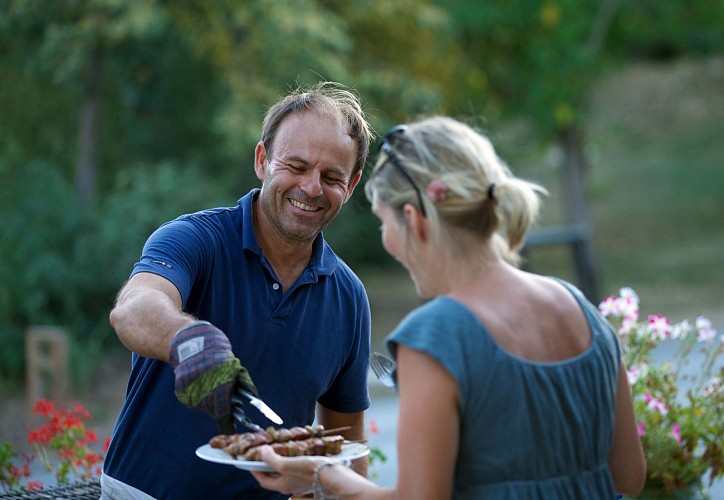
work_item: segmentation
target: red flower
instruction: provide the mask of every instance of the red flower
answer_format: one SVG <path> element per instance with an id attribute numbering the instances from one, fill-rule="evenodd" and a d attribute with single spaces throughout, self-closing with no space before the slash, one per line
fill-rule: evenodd
<path id="1" fill-rule="evenodd" d="M 33 413 L 46 417 L 50 416 L 51 414 L 55 413 L 55 409 L 54 405 L 51 401 L 40 399 L 36 401 L 33 409 Z"/>
<path id="2" fill-rule="evenodd" d="M 85 441 L 93 443 L 98 442 L 98 439 L 96 434 L 94 430 L 90 429 L 86 429 L 84 434 L 84 438 L 83 438 Z"/>
<path id="3" fill-rule="evenodd" d="M 38 481 L 32 481 L 27 483 L 27 488 L 32 491 L 40 491 L 44 488 L 42 482 Z"/>
<path id="4" fill-rule="evenodd" d="M 81 419 L 87 419 L 91 418 L 89 413 L 82 405 L 78 404 L 77 404 L 74 411 Z"/>
<path id="5" fill-rule="evenodd" d="M 110 444 L 110 436 L 105 439 L 101 452 L 97 453 L 89 447 L 91 443 L 98 443 L 99 439 L 94 430 L 85 428 L 82 420 L 90 418 L 89 412 L 82 406 L 77 404 L 72 411 L 58 410 L 51 401 L 40 399 L 35 402 L 33 412 L 45 418 L 46 422 L 37 428 L 28 431 L 27 442 L 34 445 L 43 463 L 49 471 L 53 473 L 58 484 L 66 484 L 73 478 L 88 479 L 101 474 L 103 460 Z M 30 462 L 34 457 L 25 456 L 26 465 L 22 467 L 14 466 L 8 461 L 7 471 L 17 485 L 22 478 L 30 478 Z M 30 491 L 42 490 L 43 486 L 40 481 L 29 481 L 25 488 Z M 53 451 L 61 463 L 56 469 L 49 461 L 48 451 Z M 0 476 L 0 487 L 4 484 L 14 485 Z"/>
<path id="6" fill-rule="evenodd" d="M 28 434 L 27 442 L 30 444 L 36 443 L 41 444 L 46 444 L 50 441 L 53 436 L 53 434 L 47 426 L 43 426 L 38 429 L 34 431 L 31 430 Z"/>

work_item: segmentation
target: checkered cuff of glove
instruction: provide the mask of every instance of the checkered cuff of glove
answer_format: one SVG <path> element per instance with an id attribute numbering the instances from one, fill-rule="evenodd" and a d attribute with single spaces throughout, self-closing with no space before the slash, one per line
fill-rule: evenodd
<path id="1" fill-rule="evenodd" d="M 217 418 L 231 414 L 230 396 L 237 376 L 242 370 L 240 362 L 233 354 L 229 340 L 223 332 L 208 322 L 200 321 L 183 328 L 176 333 L 170 344 L 169 361 L 174 368 L 175 378 L 175 392 L 178 400 L 189 407 L 205 411 Z"/>

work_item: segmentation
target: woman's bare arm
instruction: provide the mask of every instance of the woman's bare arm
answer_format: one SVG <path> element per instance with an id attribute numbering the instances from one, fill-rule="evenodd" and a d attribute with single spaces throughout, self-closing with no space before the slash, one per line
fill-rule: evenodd
<path id="1" fill-rule="evenodd" d="M 455 379 L 442 365 L 424 353 L 399 345 L 397 350 L 400 403 L 398 430 L 398 447 L 399 467 L 397 493 L 400 498 L 431 499 L 450 498 L 453 490 L 454 471 L 458 450 L 460 418 L 459 403 L 459 391 Z"/>
<path id="2" fill-rule="evenodd" d="M 640 440 L 638 436 L 631 393 L 625 368 L 622 363 L 619 375 L 616 400 L 616 417 L 613 440 L 608 461 L 616 492 L 631 496 L 637 496 L 643 488 L 646 476 L 646 465 Z"/>

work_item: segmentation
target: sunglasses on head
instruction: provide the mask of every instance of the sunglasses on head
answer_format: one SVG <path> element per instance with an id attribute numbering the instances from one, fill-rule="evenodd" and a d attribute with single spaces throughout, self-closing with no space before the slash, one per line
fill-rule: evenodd
<path id="1" fill-rule="evenodd" d="M 405 169 L 393 149 L 392 142 L 395 136 L 402 134 L 407 130 L 407 125 L 403 124 L 392 127 L 384 136 L 378 150 L 381 150 L 402 175 L 408 181 L 415 191 L 418 199 L 421 212 L 426 218 L 426 213 L 421 193 L 414 181 Z"/>

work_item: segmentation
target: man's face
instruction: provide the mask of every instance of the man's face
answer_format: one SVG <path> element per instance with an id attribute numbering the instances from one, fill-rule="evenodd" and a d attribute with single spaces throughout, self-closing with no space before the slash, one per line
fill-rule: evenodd
<path id="1" fill-rule="evenodd" d="M 263 227 L 273 231 L 283 238 L 300 241 L 311 241 L 333 220 L 352 193 L 360 178 L 359 172 L 352 178 L 352 173 L 357 155 L 357 143 L 330 118 L 311 112 L 289 114 L 279 126 L 270 152 L 261 141 L 256 147 L 255 168 L 258 178 L 263 181 L 259 198 Z"/>

